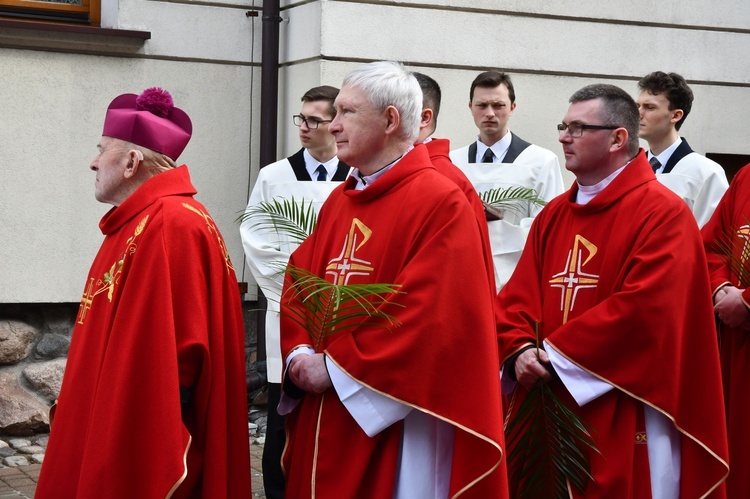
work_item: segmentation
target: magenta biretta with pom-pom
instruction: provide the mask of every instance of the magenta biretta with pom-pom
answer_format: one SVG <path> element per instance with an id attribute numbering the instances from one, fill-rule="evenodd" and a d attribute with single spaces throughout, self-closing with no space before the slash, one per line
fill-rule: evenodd
<path id="1" fill-rule="evenodd" d="M 174 106 L 173 98 L 167 91 L 157 87 L 145 89 L 140 95 L 124 94 L 115 98 L 108 107 L 102 135 L 130 142 L 166 155 L 175 161 L 188 144 L 192 133 L 192 124 L 188 115 L 182 110 Z"/>

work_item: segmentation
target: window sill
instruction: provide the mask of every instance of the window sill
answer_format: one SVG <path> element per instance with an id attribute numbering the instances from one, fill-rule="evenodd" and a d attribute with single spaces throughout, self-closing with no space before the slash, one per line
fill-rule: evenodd
<path id="1" fill-rule="evenodd" d="M 0 47 L 4 48 L 40 51 L 112 56 L 133 56 L 143 52 L 145 42 L 151 38 L 151 32 L 108 28 L 41 21 L 34 21 L 0 18 Z"/>
<path id="2" fill-rule="evenodd" d="M 80 35 L 89 35 L 110 37 L 128 39 L 147 40 L 151 38 L 151 32 L 147 31 L 128 30 L 108 28 L 43 21 L 30 21 L 4 18 L 0 18 L 0 30 L 4 30 L 9 29 L 13 30 L 36 31 L 66 33 Z"/>

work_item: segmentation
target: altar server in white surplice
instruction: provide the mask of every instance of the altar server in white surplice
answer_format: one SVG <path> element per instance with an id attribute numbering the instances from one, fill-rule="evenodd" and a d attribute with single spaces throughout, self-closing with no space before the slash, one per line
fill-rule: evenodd
<path id="1" fill-rule="evenodd" d="M 336 114 L 333 104 L 340 90 L 330 86 L 321 86 L 310 89 L 302 98 L 301 113 L 292 117 L 298 127 L 302 149 L 292 156 L 261 168 L 250 197 L 246 213 L 264 202 L 293 200 L 299 205 L 304 201 L 306 207 L 311 203 L 317 213 L 329 194 L 348 177 L 350 167 L 337 159 L 337 144 L 327 128 Z M 285 443 L 284 420 L 276 411 L 280 395 L 282 365 L 280 347 L 279 304 L 284 276 L 278 272 L 285 267 L 291 254 L 299 244 L 282 231 L 277 232 L 264 227 L 251 218 L 244 221 L 240 229 L 241 237 L 249 266 L 254 277 L 268 301 L 265 326 L 268 386 L 268 417 L 266 439 L 263 456 L 264 487 L 267 498 L 284 498 L 285 481 L 280 462 Z"/>
<path id="2" fill-rule="evenodd" d="M 487 71 L 478 75 L 471 84 L 469 107 L 479 132 L 478 139 L 471 144 L 451 152 L 450 158 L 466 175 L 480 194 L 495 188 L 527 187 L 535 189 L 541 199 L 548 201 L 562 193 L 564 189 L 558 157 L 551 151 L 525 141 L 509 130 L 508 122 L 516 107 L 514 87 L 509 75 L 496 71 Z M 488 214 L 488 225 L 495 269 L 495 279 L 498 292 L 513 273 L 525 243 L 532 220 L 541 209 L 538 205 L 523 203 L 513 210 L 505 210 L 500 221 Z"/>
<path id="3" fill-rule="evenodd" d="M 648 142 L 648 158 L 659 181 L 685 200 L 696 218 L 699 227 L 703 227 L 710 218 L 728 187 L 728 182 L 723 168 L 717 163 L 693 151 L 686 140 L 677 133 L 691 110 L 693 99 L 693 93 L 683 77 L 676 73 L 667 73 L 656 71 L 645 76 L 638 83 L 640 94 L 637 101 L 641 120 L 639 137 Z"/>

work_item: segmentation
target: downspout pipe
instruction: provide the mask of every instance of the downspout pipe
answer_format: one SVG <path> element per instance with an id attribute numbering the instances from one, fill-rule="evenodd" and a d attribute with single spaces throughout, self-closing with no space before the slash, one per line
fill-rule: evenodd
<path id="1" fill-rule="evenodd" d="M 261 94 L 260 127 L 260 164 L 261 168 L 276 161 L 277 147 L 278 85 L 279 51 L 280 11 L 280 0 L 263 0 L 262 19 Z M 267 302 L 260 289 L 258 289 L 258 311 L 256 316 L 257 336 L 257 361 L 266 361 L 265 324 L 265 318 Z"/>

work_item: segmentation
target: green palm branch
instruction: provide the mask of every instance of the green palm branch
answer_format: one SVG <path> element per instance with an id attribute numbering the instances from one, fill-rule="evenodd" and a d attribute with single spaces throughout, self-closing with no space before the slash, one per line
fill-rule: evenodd
<path id="1" fill-rule="evenodd" d="M 738 287 L 745 289 L 750 286 L 750 242 L 744 238 L 740 237 L 738 233 L 740 229 L 740 227 L 723 234 L 715 240 L 711 249 L 723 258 L 730 272 L 737 280 Z M 742 244 L 742 248 L 738 255 L 735 250 L 738 244 Z M 746 218 L 745 223 L 743 227 L 747 227 L 750 223 Z M 750 234 L 745 235 L 750 237 Z"/>
<path id="2" fill-rule="evenodd" d="M 479 193 L 481 200 L 497 209 L 514 212 L 522 217 L 528 205 L 545 206 L 547 203 L 539 194 L 536 189 L 518 186 L 512 186 L 506 188 L 500 187 Z"/>
<path id="3" fill-rule="evenodd" d="M 587 448 L 599 453 L 592 436 L 593 428 L 565 406 L 553 392 L 545 381 L 540 379 L 529 392 L 513 418 L 506 422 L 506 443 L 510 451 L 508 457 L 508 471 L 510 482 L 516 484 L 517 498 L 569 498 L 568 483 L 583 492 L 588 482 L 592 480 L 588 459 L 582 450 Z M 537 330 L 537 352 L 539 343 Z"/>
<path id="4" fill-rule="evenodd" d="M 291 280 L 284 292 L 284 297 L 292 297 L 300 307 L 289 307 L 282 312 L 306 330 L 312 338 L 317 352 L 325 337 L 356 326 L 371 325 L 388 329 L 401 325 L 398 320 L 380 308 L 385 305 L 404 306 L 387 299 L 395 294 L 400 294 L 400 285 L 375 283 L 348 285 L 336 285 L 304 269 L 290 265 L 279 264 L 275 275 L 289 274 Z M 312 202 L 303 199 L 299 203 L 292 199 L 277 198 L 261 203 L 245 212 L 236 220 L 240 223 L 252 220 L 253 226 L 286 235 L 295 242 L 302 243 L 313 231 L 317 218 Z"/>
<path id="5" fill-rule="evenodd" d="M 243 223 L 251 220 L 253 227 L 275 232 L 279 234 L 284 233 L 294 242 L 301 243 L 313 232 L 317 219 L 317 215 L 314 209 L 313 202 L 303 199 L 298 203 L 293 197 L 289 199 L 281 198 L 275 198 L 270 201 L 265 201 L 247 210 L 237 218 L 237 223 Z"/>
<path id="6" fill-rule="evenodd" d="M 300 307 L 287 307 L 282 312 L 307 331 L 313 340 L 317 352 L 324 338 L 344 330 L 365 325 L 380 327 L 390 330 L 400 325 L 400 320 L 382 310 L 384 305 L 404 306 L 389 300 L 395 294 L 404 294 L 399 291 L 400 285 L 375 283 L 338 285 L 330 282 L 304 269 L 290 265 L 284 272 L 291 277 L 290 284 L 285 288 L 284 297 L 294 300 Z"/>

